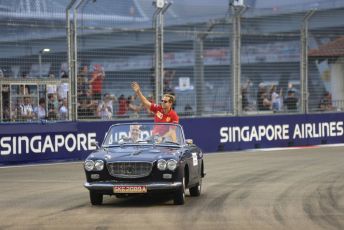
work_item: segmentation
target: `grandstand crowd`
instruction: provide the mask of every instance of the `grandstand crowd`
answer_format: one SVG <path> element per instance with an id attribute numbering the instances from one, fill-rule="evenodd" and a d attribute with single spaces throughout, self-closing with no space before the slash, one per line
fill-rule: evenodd
<path id="1" fill-rule="evenodd" d="M 126 95 L 122 92 L 129 92 L 131 91 L 115 92 L 108 90 L 104 91 L 103 82 L 106 77 L 104 68 L 100 65 L 95 65 L 90 72 L 88 66 L 85 65 L 79 68 L 77 80 L 77 111 L 78 119 L 101 119 L 105 120 L 126 118 L 135 119 L 142 117 L 146 118 L 151 116 L 150 112 L 146 111 L 134 94 L 134 93 Z M 56 120 L 69 120 L 69 114 L 68 98 L 69 86 L 67 81 L 62 81 L 57 85 L 48 85 L 44 88 L 28 84 L 20 84 L 15 87 L 8 87 L 12 99 L 3 100 L 3 121 L 23 121 Z M 241 86 L 242 106 L 242 111 L 247 112 L 258 112 L 262 111 L 275 113 L 280 112 L 299 112 L 300 91 L 291 84 L 285 89 L 277 85 L 269 85 L 261 83 L 255 87 L 249 79 Z M 166 70 L 164 73 L 164 93 L 169 93 L 175 95 L 175 86 L 173 80 L 176 74 L 176 70 Z M 332 103 L 331 92 L 325 92 L 318 105 L 318 111 L 331 111 L 335 109 Z M 182 116 L 195 116 L 194 105 L 186 104 L 183 111 L 179 113 Z M 58 78 L 61 80 L 68 80 L 68 74 L 63 70 Z M 155 102 L 154 95 L 154 89 L 146 96 L 151 102 Z M 31 78 L 27 74 L 23 78 Z M 54 75 L 50 75 L 49 78 L 54 78 Z"/>

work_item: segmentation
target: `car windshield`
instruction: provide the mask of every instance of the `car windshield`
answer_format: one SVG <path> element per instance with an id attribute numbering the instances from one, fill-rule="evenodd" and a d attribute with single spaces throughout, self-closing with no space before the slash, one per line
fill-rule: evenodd
<path id="1" fill-rule="evenodd" d="M 107 133 L 102 146 L 107 147 L 115 145 L 134 144 L 134 145 L 138 144 L 167 145 L 171 145 L 178 146 L 184 144 L 184 135 L 181 126 L 177 124 L 169 123 L 127 123 L 123 124 L 118 124 L 111 126 Z"/>

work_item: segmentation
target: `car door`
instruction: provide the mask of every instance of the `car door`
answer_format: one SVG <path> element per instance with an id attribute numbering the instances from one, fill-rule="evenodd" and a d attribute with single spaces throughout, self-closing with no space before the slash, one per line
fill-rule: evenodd
<path id="1" fill-rule="evenodd" d="M 189 167 L 189 182 L 190 184 L 194 184 L 198 183 L 200 172 L 200 152 L 198 148 L 194 147 L 190 147 L 189 152 L 190 152 Z"/>

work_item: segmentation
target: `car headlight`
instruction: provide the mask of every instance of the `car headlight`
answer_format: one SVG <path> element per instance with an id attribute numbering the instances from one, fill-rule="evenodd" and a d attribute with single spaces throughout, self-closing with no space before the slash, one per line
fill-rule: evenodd
<path id="1" fill-rule="evenodd" d="M 164 159 L 159 159 L 161 160 L 158 160 L 157 164 L 157 168 L 162 171 L 166 169 L 167 163 Z"/>
<path id="2" fill-rule="evenodd" d="M 94 162 L 95 161 L 90 160 L 86 160 L 84 164 L 84 167 L 86 171 L 92 171 L 93 170 L 95 165 Z"/>
<path id="3" fill-rule="evenodd" d="M 172 171 L 174 171 L 177 167 L 177 161 L 173 159 L 171 159 L 167 161 L 167 168 Z"/>
<path id="4" fill-rule="evenodd" d="M 104 161 L 102 160 L 98 160 L 94 163 L 96 164 L 94 165 L 96 170 L 99 171 L 103 170 L 104 168 Z"/>

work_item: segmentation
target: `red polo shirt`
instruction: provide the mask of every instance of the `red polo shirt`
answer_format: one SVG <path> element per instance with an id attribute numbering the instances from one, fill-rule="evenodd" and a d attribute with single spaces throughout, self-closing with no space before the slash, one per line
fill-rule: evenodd
<path id="1" fill-rule="evenodd" d="M 102 73 L 100 72 L 94 72 L 92 75 L 93 78 L 96 78 L 91 84 L 92 93 L 102 93 L 102 82 L 103 84 Z"/>
<path id="2" fill-rule="evenodd" d="M 161 105 L 159 105 L 152 103 L 150 109 L 154 114 L 154 122 L 159 123 L 159 122 L 170 123 L 179 123 L 179 118 L 176 112 L 172 109 L 168 112 L 165 114 Z M 162 130 L 163 127 L 164 129 L 164 126 L 157 126 L 154 132 L 161 134 L 161 135 L 168 131 L 167 129 Z"/>

